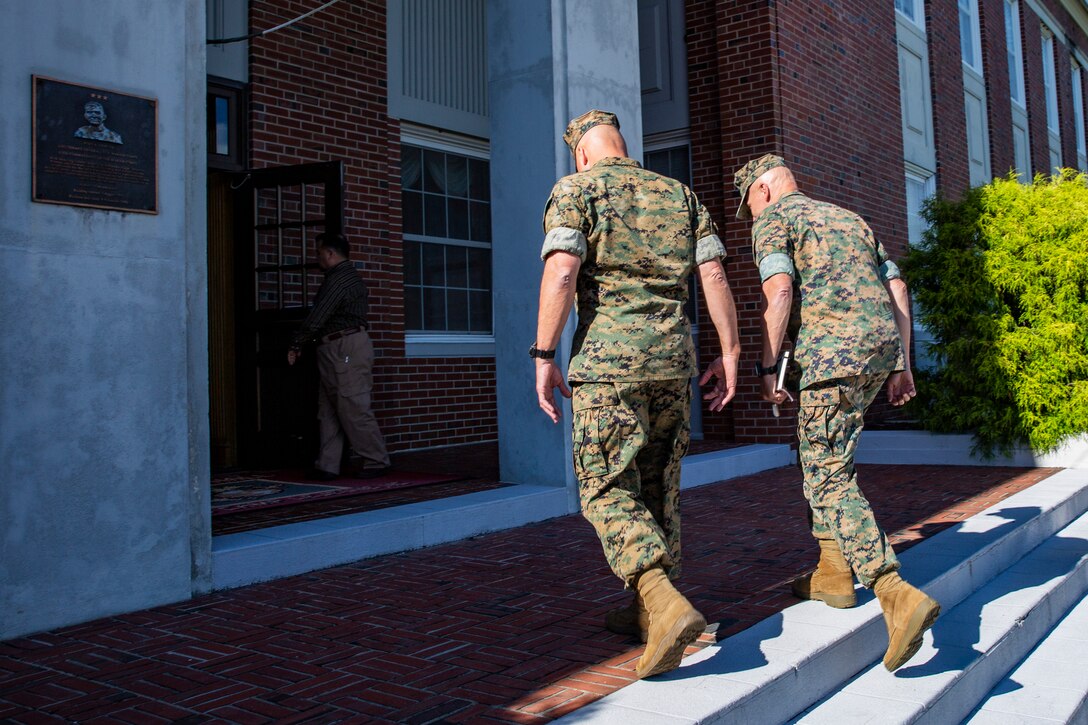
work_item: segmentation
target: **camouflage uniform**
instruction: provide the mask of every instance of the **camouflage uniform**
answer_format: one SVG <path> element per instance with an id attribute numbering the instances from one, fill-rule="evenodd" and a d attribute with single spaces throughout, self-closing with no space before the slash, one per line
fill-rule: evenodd
<path id="1" fill-rule="evenodd" d="M 690 378 L 696 371 L 695 354 L 685 307 L 688 277 L 696 265 L 726 254 L 707 211 L 684 184 L 644 169 L 631 158 L 607 157 L 582 172 L 565 177 L 555 184 L 544 213 L 545 238 L 541 258 L 560 249 L 583 259 L 577 282 L 578 322 L 568 374 L 573 384 L 573 459 L 579 481 L 582 513 L 596 529 L 612 571 L 629 585 L 635 575 L 659 563 L 673 579 L 680 573 L 680 533 L 678 504 L 680 463 L 689 443 Z M 573 150 L 585 129 L 573 125 L 567 139 Z"/>
<path id="2" fill-rule="evenodd" d="M 796 358 L 802 369 L 798 424 L 799 456 L 804 478 L 804 491 L 812 511 L 812 534 L 819 539 L 835 539 L 860 582 L 870 587 L 880 574 L 900 567 L 886 536 L 877 525 L 870 506 L 857 485 L 853 456 L 863 427 L 863 416 L 891 372 L 904 369 L 904 359 L 889 296 L 882 282 L 900 274 L 866 223 L 856 214 L 832 204 L 815 201 L 798 192 L 790 192 L 765 209 L 753 225 L 753 253 L 763 281 L 783 271 L 793 276 L 798 313 L 792 323 L 800 322 L 795 337 Z"/>

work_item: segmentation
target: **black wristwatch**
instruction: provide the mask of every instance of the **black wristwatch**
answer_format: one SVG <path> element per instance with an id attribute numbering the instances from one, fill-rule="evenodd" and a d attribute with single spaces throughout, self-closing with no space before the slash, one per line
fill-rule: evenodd
<path id="1" fill-rule="evenodd" d="M 548 350 L 542 350 L 537 348 L 535 343 L 533 343 L 529 350 L 529 356 L 532 358 L 546 359 L 546 360 L 555 358 L 556 353 L 556 349 Z"/>
<path id="2" fill-rule="evenodd" d="M 755 365 L 755 372 L 758 378 L 759 377 L 778 374 L 779 366 L 778 361 L 773 365 L 765 368 L 761 363 L 757 362 Z"/>

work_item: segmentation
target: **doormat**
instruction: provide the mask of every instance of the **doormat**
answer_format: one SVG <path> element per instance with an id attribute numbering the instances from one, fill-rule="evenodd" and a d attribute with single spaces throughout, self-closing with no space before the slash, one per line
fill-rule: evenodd
<path id="1" fill-rule="evenodd" d="M 213 478 L 211 486 L 212 515 L 223 515 L 289 505 L 448 482 L 458 480 L 460 476 L 401 471 L 394 471 L 381 477 L 370 479 L 357 479 L 346 476 L 327 482 L 320 483 L 307 481 L 305 473 L 300 471 L 263 471 Z"/>

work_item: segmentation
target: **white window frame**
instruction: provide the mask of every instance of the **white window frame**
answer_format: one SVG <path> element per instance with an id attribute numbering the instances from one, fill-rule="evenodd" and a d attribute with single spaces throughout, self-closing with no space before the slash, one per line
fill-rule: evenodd
<path id="1" fill-rule="evenodd" d="M 1025 77 L 1024 72 L 1019 0 L 1005 0 L 1006 40 L 1006 55 L 1013 58 L 1010 64 L 1010 97 L 1012 102 L 1021 108 L 1026 108 Z"/>
<path id="2" fill-rule="evenodd" d="M 981 75 L 983 71 L 981 44 L 981 33 L 977 0 L 958 0 L 958 9 L 959 13 L 967 12 L 969 16 L 968 29 L 970 33 L 971 53 L 974 63 L 968 62 L 964 56 L 964 50 L 962 46 L 962 28 L 963 18 L 960 16 L 961 59 L 964 66 Z M 963 7 L 965 3 L 967 7 Z"/>
<path id="3" fill-rule="evenodd" d="M 1049 28 L 1044 25 L 1041 29 L 1042 37 L 1042 64 L 1049 149 L 1050 173 L 1056 173 L 1064 163 L 1062 155 L 1060 132 L 1060 117 L 1058 104 L 1055 44 L 1055 38 Z"/>
<path id="4" fill-rule="evenodd" d="M 1046 117 L 1048 130 L 1055 132 L 1060 132 L 1060 124 L 1058 106 L 1055 47 L 1053 34 L 1044 27 L 1042 31 L 1042 63 L 1044 90 L 1046 101 Z"/>
<path id="5" fill-rule="evenodd" d="M 936 368 L 936 361 L 926 353 L 925 344 L 933 341 L 934 337 L 919 321 L 917 304 L 912 311 L 912 332 L 914 357 L 913 364 L 914 369 L 923 370 L 931 370 Z M 907 190 L 912 181 L 922 185 L 922 203 L 936 193 L 936 174 L 913 164 L 905 163 Z M 925 221 L 919 215 L 921 203 L 915 209 L 910 205 L 908 193 L 907 215 L 908 233 L 908 244 L 912 246 L 919 242 L 926 229 Z M 917 235 L 911 235 L 912 228 L 917 231 Z"/>
<path id="6" fill-rule="evenodd" d="M 896 0 L 895 7 L 897 14 L 907 22 L 911 23 L 925 33 L 925 25 L 924 4 L 923 0 Z M 903 12 L 900 6 L 901 4 L 910 8 L 910 13 Z"/>
<path id="7" fill-rule="evenodd" d="M 1085 119 L 1085 112 L 1083 86 L 1083 74 L 1082 67 L 1075 57 L 1071 57 L 1071 71 L 1073 114 L 1078 166 L 1081 170 L 1088 170 L 1088 148 L 1086 148 Z"/>
<path id="8" fill-rule="evenodd" d="M 494 285 L 492 285 L 492 334 L 429 333 L 405 332 L 405 357 L 495 357 L 494 316 Z M 401 144 L 463 155 L 490 161 L 489 142 L 480 139 L 403 122 L 401 129 Z M 402 235 L 406 241 L 430 242 L 451 244 L 450 240 L 433 238 L 422 235 Z M 493 250 L 493 242 L 486 245 L 469 242 L 463 246 L 484 246 Z"/>

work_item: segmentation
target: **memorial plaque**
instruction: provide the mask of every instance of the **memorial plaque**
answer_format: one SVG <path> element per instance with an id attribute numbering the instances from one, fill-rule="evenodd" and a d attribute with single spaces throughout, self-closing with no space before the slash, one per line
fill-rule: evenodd
<path id="1" fill-rule="evenodd" d="M 144 213 L 157 213 L 157 100 L 33 76 L 33 106 L 32 187 L 33 201 Z"/>

